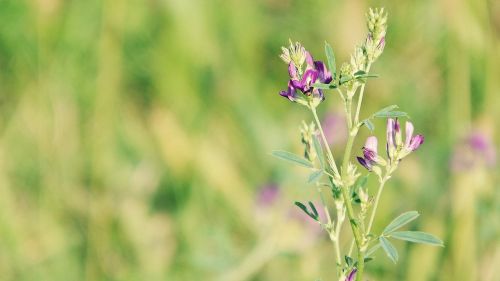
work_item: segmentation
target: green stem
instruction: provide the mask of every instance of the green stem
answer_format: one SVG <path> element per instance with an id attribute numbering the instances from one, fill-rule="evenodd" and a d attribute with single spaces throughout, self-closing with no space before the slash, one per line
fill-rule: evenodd
<path id="1" fill-rule="evenodd" d="M 334 159 L 330 148 L 327 141 L 316 111 L 315 107 L 311 106 L 310 107 L 310 108 L 312 112 L 319 130 L 325 147 L 326 147 L 327 151 L 327 156 L 331 166 L 333 170 L 336 175 L 339 175 L 339 172 Z"/>
<path id="2" fill-rule="evenodd" d="M 357 248 L 357 254 L 358 264 L 357 268 L 356 281 L 361 281 L 364 270 L 364 260 L 363 235 L 360 231 L 359 225 L 356 223 L 354 213 L 348 192 L 349 186 L 346 186 L 346 178 L 348 175 L 348 167 L 354 140 L 357 135 L 359 127 L 359 115 L 366 83 L 364 83 L 361 88 L 357 106 L 355 114 L 354 123 L 348 121 L 349 131 L 349 137 L 347 143 L 342 165 L 342 178 L 343 180 L 342 193 L 346 206 L 347 213 L 353 234 L 355 243 Z M 346 110 L 348 113 L 347 119 L 351 119 L 351 109 L 350 103 L 346 103 Z M 366 72 L 368 72 L 370 68 L 370 64 L 368 64 Z"/>
<path id="3" fill-rule="evenodd" d="M 358 97 L 358 102 L 355 116 L 354 123 L 357 126 L 359 122 L 359 115 L 363 98 L 364 92 L 365 87 L 366 83 L 363 83 L 361 87 L 359 98 Z M 366 73 L 368 73 L 370 69 L 371 65 L 371 63 L 370 62 L 367 66 Z"/>
<path id="4" fill-rule="evenodd" d="M 371 230 L 372 224 L 373 226 L 374 219 L 377 209 L 382 192 L 388 177 L 386 176 L 381 180 L 379 188 L 376 196 L 374 206 L 371 215 L 366 234 L 369 234 Z"/>

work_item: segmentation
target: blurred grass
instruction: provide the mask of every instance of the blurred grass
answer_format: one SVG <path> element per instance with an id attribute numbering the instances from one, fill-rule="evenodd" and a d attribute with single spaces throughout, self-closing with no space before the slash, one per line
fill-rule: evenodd
<path id="1" fill-rule="evenodd" d="M 315 198 L 314 189 L 304 185 L 306 174 L 270 157 L 269 152 L 278 148 L 301 152 L 298 129 L 301 119 L 310 120 L 306 111 L 276 95 L 286 84 L 286 68 L 278 57 L 280 49 L 291 38 L 302 42 L 315 56 L 324 59 L 322 52 L 324 39 L 333 45 L 338 61 L 344 61 L 366 34 L 363 15 L 369 6 L 385 6 L 390 13 L 386 52 L 372 69 L 382 77 L 370 82 L 362 115 L 392 103 L 409 112 L 418 131 L 426 136 L 426 144 L 403 164 L 383 196 L 375 231 L 403 210 L 418 209 L 423 214 L 415 226 L 444 238 L 446 249 L 398 244 L 402 259 L 395 267 L 380 253 L 369 269 L 370 280 L 495 280 L 500 273 L 494 266 L 500 262 L 498 165 L 492 168 L 482 165 L 456 173 L 449 169 L 454 147 L 474 129 L 492 138 L 498 149 L 500 113 L 500 5 L 495 1 L 314 1 L 137 0 L 119 1 L 1 0 L 0 13 L 0 280 L 299 280 L 331 280 L 334 275 L 333 253 L 325 236 L 318 239 L 307 231 L 315 226 L 299 225 L 287 213 L 294 199 Z M 284 195 L 276 207 L 256 211 L 255 196 L 261 186 L 271 182 L 280 184 Z M 338 96 L 328 95 L 320 114 L 340 111 Z M 383 136 L 383 121 L 377 121 L 378 135 Z M 354 146 L 361 147 L 363 135 Z"/>

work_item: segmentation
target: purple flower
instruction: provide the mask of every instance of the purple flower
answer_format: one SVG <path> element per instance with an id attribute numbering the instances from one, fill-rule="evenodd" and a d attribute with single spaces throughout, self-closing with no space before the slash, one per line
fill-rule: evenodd
<path id="1" fill-rule="evenodd" d="M 346 278 L 346 281 L 354 281 L 355 279 L 356 274 L 357 270 L 357 268 L 353 268 L 353 269 Z"/>
<path id="2" fill-rule="evenodd" d="M 403 145 L 399 121 L 396 119 L 389 118 L 387 122 L 387 152 L 389 159 L 396 160 L 401 159 L 407 155 L 411 152 L 417 150 L 424 141 L 424 136 L 419 134 L 414 136 L 413 137 L 414 127 L 410 121 L 406 121 L 405 128 L 405 141 Z M 394 159 L 395 155 L 399 152 L 397 159 Z"/>
<path id="3" fill-rule="evenodd" d="M 319 61 L 315 61 L 314 64 L 315 68 L 318 72 L 318 77 L 321 83 L 325 84 L 329 84 L 332 80 L 332 75 L 323 62 Z"/>
<path id="4" fill-rule="evenodd" d="M 320 101 L 324 101 L 324 95 L 322 90 L 314 88 L 312 84 L 320 82 L 327 84 L 332 81 L 332 75 L 323 62 L 319 61 L 314 61 L 309 52 L 305 51 L 305 58 L 306 66 L 302 75 L 302 66 L 290 61 L 288 65 L 288 71 L 290 78 L 287 90 L 285 91 L 280 91 L 280 95 L 296 103 L 298 97 L 297 94 L 297 90 L 301 92 L 306 96 L 309 96 Z"/>
<path id="5" fill-rule="evenodd" d="M 281 90 L 280 95 L 289 99 L 290 101 L 295 102 L 297 98 L 297 94 L 296 89 L 292 84 L 293 83 L 289 82 L 288 87 L 286 91 L 282 91 Z"/>
<path id="6" fill-rule="evenodd" d="M 376 137 L 375 136 L 372 136 L 368 137 L 363 148 L 363 157 L 357 157 L 358 162 L 363 166 L 370 171 L 372 170 L 373 165 L 379 164 L 380 160 L 378 156 L 377 150 L 377 146 L 378 142 Z"/>

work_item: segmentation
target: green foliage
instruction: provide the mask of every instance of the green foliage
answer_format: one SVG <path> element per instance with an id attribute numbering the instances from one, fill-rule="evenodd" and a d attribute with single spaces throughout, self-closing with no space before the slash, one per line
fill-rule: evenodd
<path id="1" fill-rule="evenodd" d="M 397 232 L 392 232 L 387 236 L 397 239 L 411 242 L 416 243 L 427 244 L 435 246 L 439 246 L 443 247 L 444 245 L 443 241 L 431 234 L 419 231 L 401 231 Z"/>
<path id="2" fill-rule="evenodd" d="M 311 209 L 311 213 L 305 205 L 300 202 L 295 202 L 295 205 L 299 207 L 303 212 L 313 219 L 317 221 L 319 221 L 319 216 L 317 211 L 313 203 L 309 201 L 309 205 Z"/>
<path id="3" fill-rule="evenodd" d="M 382 236 L 380 237 L 379 238 L 379 242 L 381 246 L 389 258 L 390 258 L 393 263 L 397 263 L 398 259 L 398 253 L 396 249 L 389 240 Z"/>
<path id="4" fill-rule="evenodd" d="M 323 170 L 317 170 L 315 171 L 309 175 L 308 180 L 307 182 L 309 183 L 313 183 L 318 181 L 321 177 L 323 174 Z"/>
<path id="5" fill-rule="evenodd" d="M 383 232 L 383 234 L 388 234 L 398 229 L 412 221 L 419 217 L 419 213 L 416 211 L 410 211 L 404 213 L 397 217 L 390 223 L 386 227 Z"/>
<path id="6" fill-rule="evenodd" d="M 336 63 L 334 53 L 332 48 L 326 41 L 325 43 L 325 51 L 327 58 L 328 63 L 328 67 L 332 75 L 333 80 L 335 81 L 337 73 L 336 68 Z"/>
<path id="7" fill-rule="evenodd" d="M 295 154 L 285 151 L 279 151 L 277 150 L 272 152 L 272 155 L 280 159 L 305 167 L 310 168 L 314 168 L 313 164 L 309 161 Z"/>
<path id="8" fill-rule="evenodd" d="M 312 136 L 314 149 L 319 160 L 321 169 L 325 170 L 327 166 L 325 163 L 325 158 L 321 143 L 320 142 L 317 136 L 318 135 L 314 135 Z"/>

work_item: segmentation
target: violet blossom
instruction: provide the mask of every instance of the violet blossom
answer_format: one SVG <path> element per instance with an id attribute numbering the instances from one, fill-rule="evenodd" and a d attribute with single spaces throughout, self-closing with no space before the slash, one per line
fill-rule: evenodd
<path id="1" fill-rule="evenodd" d="M 288 63 L 288 71 L 290 78 L 287 89 L 288 90 L 280 91 L 280 95 L 289 99 L 290 101 L 297 102 L 307 105 L 309 103 L 298 97 L 297 91 L 299 91 L 308 98 L 315 99 L 317 104 L 325 99 L 323 91 L 313 87 L 313 83 L 318 83 L 329 84 L 332 80 L 332 75 L 323 62 L 314 60 L 308 51 L 306 51 L 299 43 L 298 47 L 294 47 L 294 50 L 289 50 L 284 47 L 284 52 L 281 57 L 284 61 Z M 295 55 L 289 55 L 295 52 L 295 49 L 302 50 Z M 303 64 L 304 60 L 306 64 L 303 70 Z"/>

